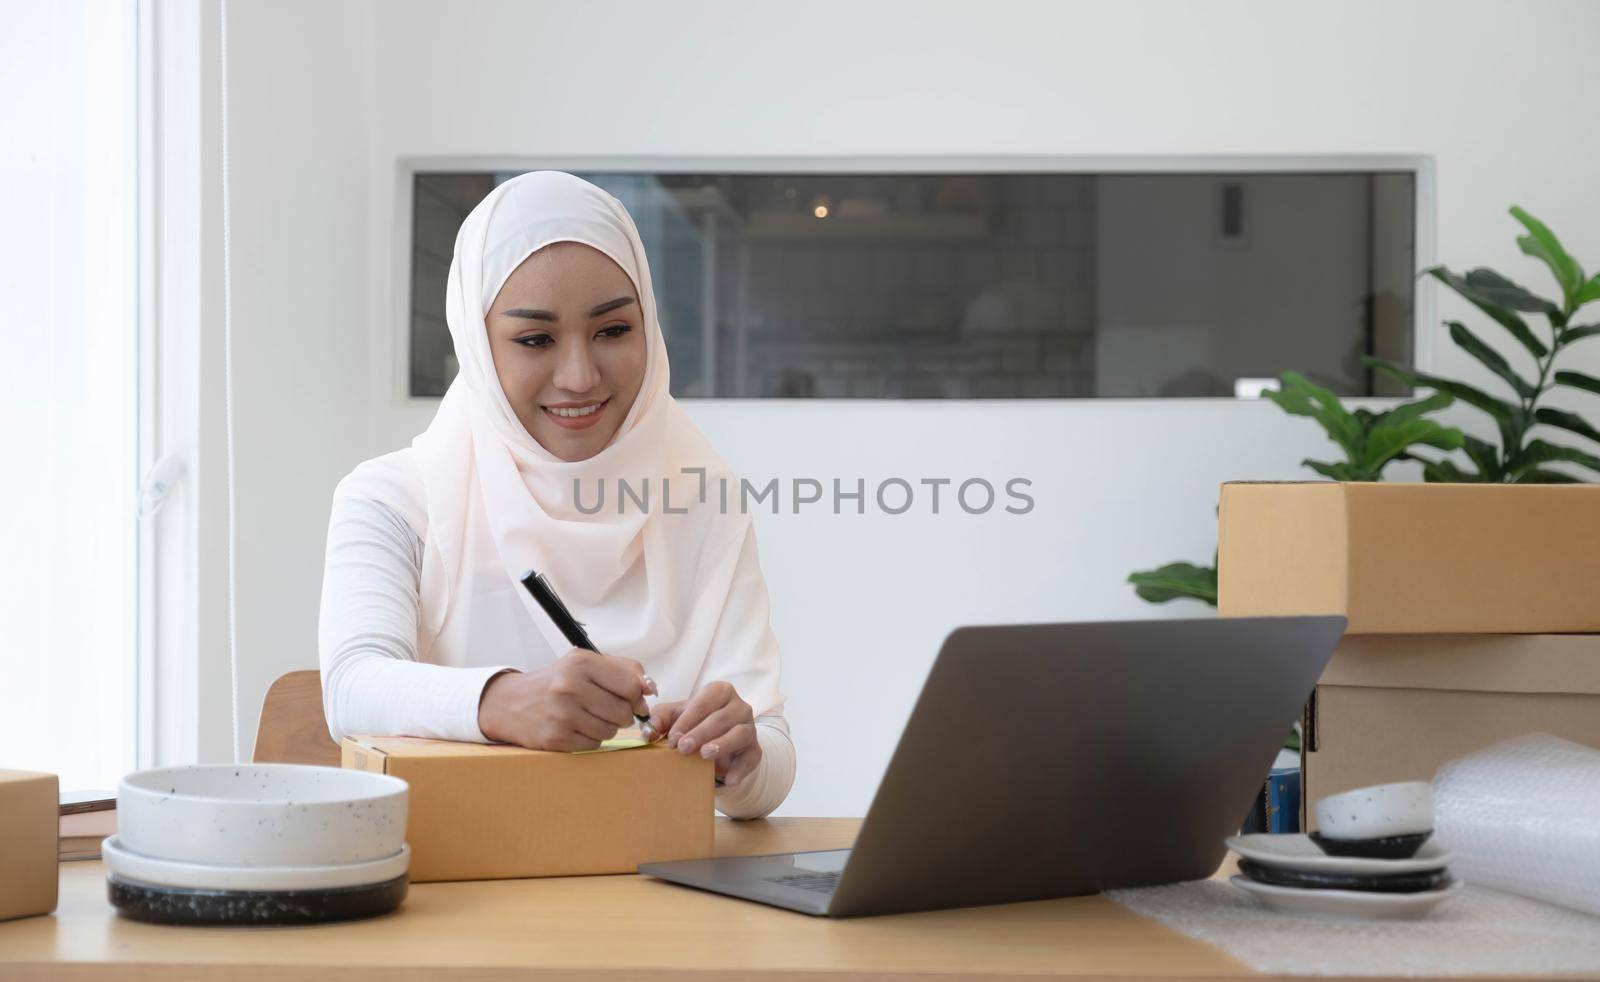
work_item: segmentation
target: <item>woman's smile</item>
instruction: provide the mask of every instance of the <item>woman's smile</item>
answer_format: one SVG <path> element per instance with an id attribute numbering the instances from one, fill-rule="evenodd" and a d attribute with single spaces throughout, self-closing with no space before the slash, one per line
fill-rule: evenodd
<path id="1" fill-rule="evenodd" d="M 568 429 L 579 430 L 588 428 L 600 420 L 604 411 L 611 401 L 609 397 L 603 400 L 578 403 L 568 402 L 544 405 L 540 407 L 546 416 L 558 425 Z"/>

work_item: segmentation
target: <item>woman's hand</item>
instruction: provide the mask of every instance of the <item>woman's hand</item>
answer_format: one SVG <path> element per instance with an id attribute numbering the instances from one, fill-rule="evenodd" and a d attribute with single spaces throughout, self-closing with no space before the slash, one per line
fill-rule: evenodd
<path id="1" fill-rule="evenodd" d="M 487 739 L 538 750 L 567 751 L 594 749 L 634 721 L 634 715 L 648 712 L 642 696 L 656 693 L 656 686 L 637 661 L 574 648 L 549 666 L 530 672 L 506 672 L 492 678 L 484 688 L 479 705 L 479 728 Z"/>
<path id="2" fill-rule="evenodd" d="M 703 758 L 715 759 L 715 772 L 728 788 L 735 787 L 752 773 L 760 761 L 762 752 L 757 739 L 752 707 L 741 699 L 730 683 L 718 681 L 705 686 L 685 701 L 657 704 L 651 712 L 650 723 L 657 733 L 666 734 L 663 742 L 684 754 L 699 752 Z"/>

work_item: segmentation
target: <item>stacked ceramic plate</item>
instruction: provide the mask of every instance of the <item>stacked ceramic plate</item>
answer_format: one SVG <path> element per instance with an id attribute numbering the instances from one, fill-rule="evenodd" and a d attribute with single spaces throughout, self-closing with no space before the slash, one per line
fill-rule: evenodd
<path id="1" fill-rule="evenodd" d="M 1310 835 L 1245 834 L 1226 839 L 1227 846 L 1240 855 L 1239 872 L 1231 881 L 1270 908 L 1287 912 L 1338 917 L 1401 919 L 1422 917 L 1462 888 L 1448 873 L 1451 854 L 1428 840 L 1432 830 L 1431 787 L 1422 781 L 1360 789 L 1320 800 L 1316 809 L 1319 831 Z"/>
<path id="2" fill-rule="evenodd" d="M 407 893 L 410 852 L 404 842 L 408 792 L 405 782 L 389 776 L 336 768 L 272 764 L 268 765 L 199 765 L 138 772 L 123 779 L 118 792 L 119 829 L 102 846 L 110 902 L 130 918 L 168 923 L 268 924 L 313 922 L 370 916 L 396 909 Z"/>

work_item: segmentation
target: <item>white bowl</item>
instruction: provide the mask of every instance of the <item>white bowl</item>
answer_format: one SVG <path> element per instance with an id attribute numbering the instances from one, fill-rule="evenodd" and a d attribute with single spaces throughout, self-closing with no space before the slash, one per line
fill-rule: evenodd
<path id="1" fill-rule="evenodd" d="M 239 891 L 297 891 L 370 886 L 390 881 L 408 872 L 410 853 L 406 845 L 393 856 L 371 862 L 323 866 L 231 866 L 191 863 L 151 857 L 128 850 L 121 845 L 117 836 L 111 836 L 102 842 L 102 860 L 108 872 L 142 883 L 186 889 L 209 889 Z"/>
<path id="2" fill-rule="evenodd" d="M 1416 781 L 1371 786 L 1325 797 L 1316 802 L 1315 811 L 1319 835 L 1333 839 L 1366 839 L 1431 832 L 1435 826 L 1431 783 Z"/>
<path id="3" fill-rule="evenodd" d="M 407 783 L 395 777 L 348 769 L 285 764 L 184 765 L 132 773 L 121 780 L 118 792 L 118 842 L 124 848 L 151 858 L 229 866 L 316 866 L 345 865 L 382 860 L 399 854 L 405 838 L 408 792 Z"/>
<path id="4" fill-rule="evenodd" d="M 1304 834 L 1280 834 L 1252 833 L 1227 837 L 1225 845 L 1241 856 L 1265 866 L 1308 872 L 1324 872 L 1379 876 L 1392 874 L 1432 872 L 1446 868 L 1454 858 L 1453 854 L 1432 841 L 1424 842 L 1412 858 L 1394 859 L 1329 855 Z"/>

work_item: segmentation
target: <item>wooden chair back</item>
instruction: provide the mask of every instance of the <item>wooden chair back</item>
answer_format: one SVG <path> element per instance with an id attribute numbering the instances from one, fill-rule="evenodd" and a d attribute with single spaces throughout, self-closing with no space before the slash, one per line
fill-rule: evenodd
<path id="1" fill-rule="evenodd" d="M 324 715 L 320 671 L 303 670 L 285 673 L 273 682 L 264 698 L 252 759 L 259 763 L 289 763 L 340 766 L 341 757 L 340 748 L 331 738 Z"/>

